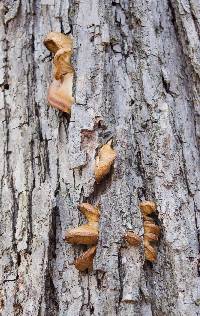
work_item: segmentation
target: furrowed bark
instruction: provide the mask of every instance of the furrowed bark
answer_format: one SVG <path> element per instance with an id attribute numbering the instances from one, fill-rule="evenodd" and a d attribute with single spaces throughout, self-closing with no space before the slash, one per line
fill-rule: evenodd
<path id="1" fill-rule="evenodd" d="M 1 182 L 0 191 L 0 248 L 1 252 L 0 297 L 0 312 L 2 316 L 19 315 L 75 316 L 80 315 L 141 315 L 192 316 L 199 314 L 200 296 L 199 230 L 200 226 L 200 165 L 199 152 L 200 140 L 199 79 L 200 51 L 199 46 L 200 14 L 198 0 L 140 1 L 117 0 L 113 1 L 42 0 L 3 1 L 0 5 L 0 175 Z M 47 103 L 47 89 L 52 79 L 52 56 L 43 44 L 43 39 L 50 30 L 72 34 L 74 38 L 73 64 L 75 68 L 74 95 L 76 103 L 72 108 L 71 117 L 50 107 Z M 85 222 L 77 207 L 82 201 L 101 206 L 101 214 L 98 245 L 92 273 L 79 273 L 72 263 L 85 250 L 80 246 L 73 246 L 64 242 L 65 231 L 72 227 L 76 227 Z M 123 237 L 128 229 L 141 236 L 143 232 L 143 221 L 138 205 L 143 199 L 156 201 L 161 235 L 158 245 L 158 259 L 153 265 L 145 261 L 142 247 L 131 247 L 124 244 Z M 100 184 L 96 184 L 94 175 L 95 159 L 99 148 L 112 138 L 117 155 L 111 173 Z"/>

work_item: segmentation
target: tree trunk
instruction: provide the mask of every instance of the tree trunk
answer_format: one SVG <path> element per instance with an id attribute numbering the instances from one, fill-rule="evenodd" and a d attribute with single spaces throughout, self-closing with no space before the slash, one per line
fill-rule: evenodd
<path id="1" fill-rule="evenodd" d="M 200 315 L 200 266 L 199 261 L 200 197 L 200 109 L 199 95 L 200 51 L 199 47 L 200 13 L 199 0 L 156 0 L 152 1 L 130 0 L 103 1 L 98 0 L 3 0 L 0 4 L 0 131 L 1 150 L 0 155 L 1 203 L 0 224 L 1 273 L 0 282 L 0 311 L 2 316 L 53 316 L 102 315 L 183 316 Z M 73 107 L 71 117 L 50 107 L 47 103 L 47 89 L 52 79 L 52 57 L 43 44 L 43 38 L 50 31 L 71 32 L 74 38 L 73 64 L 76 70 L 74 93 L 76 103 Z M 83 252 L 83 246 L 73 246 L 64 242 L 65 231 L 86 221 L 76 207 L 81 202 L 99 204 L 101 208 L 100 235 L 92 273 L 78 272 L 73 265 L 74 260 Z M 143 235 L 143 223 L 138 204 L 144 199 L 156 201 L 158 209 L 158 216 L 161 229 L 157 261 L 152 264 L 145 262 L 143 248 L 126 246 L 122 241 L 124 232 L 132 228 L 138 235 Z M 96 185 L 93 171 L 97 150 L 111 138 L 118 155 L 111 173 L 100 185 Z"/>

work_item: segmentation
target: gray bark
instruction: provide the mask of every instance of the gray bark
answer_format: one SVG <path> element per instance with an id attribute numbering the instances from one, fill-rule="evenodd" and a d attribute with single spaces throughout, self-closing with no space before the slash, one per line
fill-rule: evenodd
<path id="1" fill-rule="evenodd" d="M 200 18 L 199 0 L 160 0 L 144 1 L 118 0 L 114 1 L 92 0 L 25 0 L 9 1 L 0 1 L 0 162 L 1 196 L 0 231 L 1 266 L 0 273 L 0 312 L 2 316 L 19 315 L 30 316 L 125 315 L 187 316 L 200 315 L 200 274 L 199 251 L 200 207 L 200 158 L 199 154 L 200 136 L 199 77 L 200 73 L 200 50 L 199 46 Z M 73 61 L 76 71 L 74 94 L 76 101 L 70 117 L 48 106 L 46 99 L 48 86 L 52 79 L 52 57 L 43 44 L 43 38 L 50 30 L 73 34 L 75 44 Z M 73 266 L 74 259 L 83 252 L 83 247 L 66 244 L 63 240 L 65 231 L 85 221 L 76 206 L 83 201 L 101 205 L 100 234 L 93 272 L 80 274 Z M 155 264 L 144 263 L 143 249 L 126 246 L 122 241 L 124 232 L 131 228 L 142 236 L 143 224 L 138 205 L 144 199 L 154 200 L 158 206 L 158 217 L 162 232 L 158 247 L 158 258 Z M 112 136 L 117 156 L 111 175 L 100 185 L 95 184 L 93 170 L 97 149 Z"/>

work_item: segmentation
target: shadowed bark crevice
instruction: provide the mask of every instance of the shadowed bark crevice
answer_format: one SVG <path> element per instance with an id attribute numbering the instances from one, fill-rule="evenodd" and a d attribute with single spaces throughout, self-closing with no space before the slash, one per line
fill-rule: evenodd
<path id="1" fill-rule="evenodd" d="M 50 223 L 49 238 L 49 244 L 47 261 L 47 265 L 45 277 L 45 291 L 44 295 L 45 301 L 45 315 L 43 316 L 54 316 L 58 315 L 59 311 L 59 303 L 56 290 L 54 283 L 53 276 L 53 263 L 55 259 L 56 261 L 56 232 L 58 213 L 58 208 L 56 207 L 52 210 L 51 225 Z"/>

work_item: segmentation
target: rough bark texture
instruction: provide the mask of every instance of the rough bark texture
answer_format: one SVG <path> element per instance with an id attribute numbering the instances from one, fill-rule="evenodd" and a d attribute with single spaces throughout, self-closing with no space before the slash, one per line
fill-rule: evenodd
<path id="1" fill-rule="evenodd" d="M 200 206 L 200 108 L 199 97 L 200 51 L 199 47 L 200 17 L 199 0 L 118 0 L 114 1 L 100 0 L 2 0 L 0 4 L 0 164 L 1 196 L 0 231 L 1 266 L 0 273 L 0 310 L 2 316 L 21 315 L 30 316 L 125 315 L 187 316 L 200 315 L 200 275 L 199 252 Z M 75 105 L 70 117 L 49 107 L 46 100 L 48 86 L 52 79 L 52 57 L 43 45 L 43 37 L 51 30 L 73 34 L 75 46 L 73 61 L 76 71 L 74 86 Z M 66 229 L 76 226 L 85 221 L 76 207 L 82 201 L 101 205 L 100 235 L 93 273 L 80 273 L 74 268 L 73 261 L 83 251 L 83 247 L 68 245 L 63 240 Z M 158 206 L 158 217 L 162 231 L 158 249 L 158 261 L 154 264 L 147 264 L 144 260 L 142 247 L 136 248 L 125 245 L 122 241 L 124 232 L 131 228 L 142 236 L 143 224 L 138 204 L 143 199 L 155 200 Z M 111 174 L 102 184 L 96 185 L 94 179 L 94 165 L 97 149 L 112 137 L 117 151 L 117 159 Z"/>

